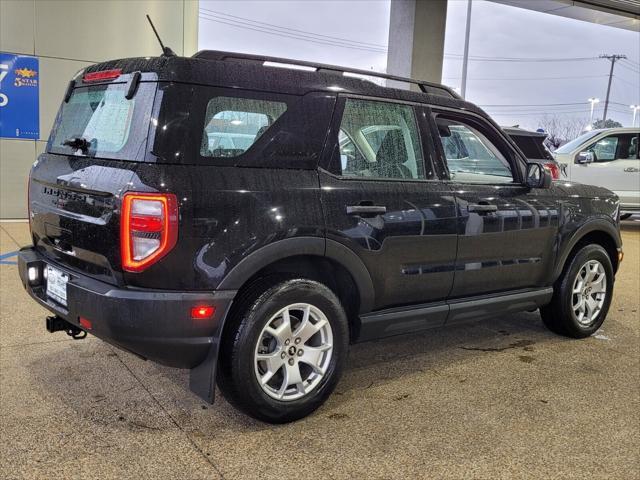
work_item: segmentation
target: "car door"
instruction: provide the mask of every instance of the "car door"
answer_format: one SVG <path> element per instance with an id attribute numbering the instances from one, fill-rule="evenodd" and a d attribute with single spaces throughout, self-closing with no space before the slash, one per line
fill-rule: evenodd
<path id="1" fill-rule="evenodd" d="M 571 170 L 571 180 L 581 183 L 601 186 L 612 190 L 619 196 L 622 205 L 634 205 L 640 208 L 640 162 L 638 154 L 639 132 L 630 132 L 628 133 L 613 133 L 597 139 L 581 150 L 593 153 L 593 161 L 589 163 L 580 163 L 579 154 L 575 158 Z"/>
<path id="2" fill-rule="evenodd" d="M 443 165 L 442 172 L 454 192 L 458 210 L 458 245 L 455 276 L 450 298 L 458 298 L 544 286 L 554 261 L 554 243 L 557 235 L 559 203 L 550 191 L 530 188 L 524 182 L 524 162 L 506 140 L 502 133 L 483 118 L 475 115 L 443 110 L 436 112 L 434 107 L 433 127 L 439 139 L 437 147 L 440 152 Z"/>
<path id="3" fill-rule="evenodd" d="M 325 156 L 319 173 L 329 249 L 332 242 L 338 242 L 355 253 L 369 271 L 374 289 L 374 309 L 396 306 L 444 301 L 452 288 L 456 248 L 456 205 L 449 188 L 436 178 L 432 165 L 434 151 L 431 138 L 427 138 L 429 130 L 427 112 L 410 104 L 356 97 L 340 97 Z M 445 321 L 442 315 L 435 321 Z"/>

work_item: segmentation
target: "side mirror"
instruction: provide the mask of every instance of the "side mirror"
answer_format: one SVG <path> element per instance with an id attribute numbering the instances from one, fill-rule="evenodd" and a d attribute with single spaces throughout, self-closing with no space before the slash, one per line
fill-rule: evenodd
<path id="1" fill-rule="evenodd" d="M 596 160 L 596 156 L 594 152 L 588 151 L 583 151 L 578 154 L 575 159 L 575 163 L 578 164 L 587 164 L 592 163 Z"/>
<path id="2" fill-rule="evenodd" d="M 541 165 L 537 163 L 529 163 L 527 165 L 526 184 L 531 188 L 550 188 L 552 180 L 550 173 Z"/>

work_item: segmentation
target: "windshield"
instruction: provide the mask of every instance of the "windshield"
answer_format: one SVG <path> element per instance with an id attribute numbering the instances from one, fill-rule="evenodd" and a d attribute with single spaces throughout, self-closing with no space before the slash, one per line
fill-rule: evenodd
<path id="1" fill-rule="evenodd" d="M 125 98 L 126 83 L 80 87 L 75 89 L 67 102 L 63 103 L 50 138 L 48 152 L 134 160 L 144 156 L 144 148 L 149 127 L 149 121 L 155 84 L 141 83 L 134 97 L 130 99 Z"/>
<path id="2" fill-rule="evenodd" d="M 592 131 L 584 134 L 571 141 L 566 144 L 555 150 L 555 153 L 565 154 L 573 151 L 577 147 L 586 142 L 600 133 L 599 131 Z"/>

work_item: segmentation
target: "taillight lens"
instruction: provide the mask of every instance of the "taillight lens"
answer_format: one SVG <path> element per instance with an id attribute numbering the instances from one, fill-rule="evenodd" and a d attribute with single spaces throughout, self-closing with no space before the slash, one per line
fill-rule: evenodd
<path id="1" fill-rule="evenodd" d="M 560 169 L 556 163 L 548 162 L 549 163 L 544 163 L 544 167 L 549 171 L 553 180 L 557 180 L 560 179 Z"/>
<path id="2" fill-rule="evenodd" d="M 178 212 L 177 199 L 174 194 L 148 193 L 126 193 L 123 198 L 121 222 L 121 253 L 122 267 L 125 271 L 140 272 L 155 263 L 168 253 L 176 245 L 178 233 Z"/>

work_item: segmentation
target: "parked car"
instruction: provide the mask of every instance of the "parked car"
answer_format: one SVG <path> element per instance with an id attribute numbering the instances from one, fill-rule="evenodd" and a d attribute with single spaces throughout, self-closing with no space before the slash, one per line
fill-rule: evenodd
<path id="1" fill-rule="evenodd" d="M 45 150 L 33 165 L 29 181 L 29 214 L 32 244 L 19 252 L 19 273 L 28 294 L 51 313 L 46 322 L 49 332 L 64 331 L 78 339 L 89 333 L 144 358 L 190 370 L 190 388 L 207 402 L 213 402 L 216 380 L 226 398 L 252 416 L 270 422 L 287 422 L 306 416 L 320 406 L 334 390 L 347 361 L 348 344 L 520 311 L 540 309 L 543 322 L 554 332 L 577 339 L 593 334 L 604 321 L 612 298 L 615 273 L 622 258 L 617 196 L 603 188 L 551 181 L 549 173 L 537 163 L 528 162 L 491 117 L 444 86 L 381 74 L 376 76 L 417 84 L 420 92 L 389 88 L 344 73 L 372 74 L 335 66 L 204 50 L 190 59 L 173 56 L 116 60 L 89 66 L 70 82 Z M 231 131 L 231 122 L 241 118 L 253 142 L 210 148 L 212 135 Z M 306 70 L 276 67 L 280 63 L 305 65 Z"/>
<path id="2" fill-rule="evenodd" d="M 224 153 L 228 154 L 231 151 L 237 151 L 244 152 L 255 140 L 256 134 L 231 133 L 223 132 L 207 132 L 209 153 L 210 152 L 219 156 Z"/>
<path id="3" fill-rule="evenodd" d="M 566 167 L 568 177 L 571 181 L 601 186 L 614 191 L 620 199 L 620 215 L 623 220 L 634 214 L 640 213 L 640 159 L 638 146 L 640 134 L 640 128 L 635 128 L 618 128 L 593 130 L 582 135 L 557 149 L 554 153 L 555 159 L 562 165 Z"/>
<path id="4" fill-rule="evenodd" d="M 553 180 L 557 180 L 567 177 L 561 166 L 555 160 L 552 154 L 544 143 L 547 137 L 547 133 L 527 130 L 517 127 L 503 127 L 503 129 L 520 149 L 524 154 L 528 161 L 542 164 L 548 170 L 551 175 Z"/>

